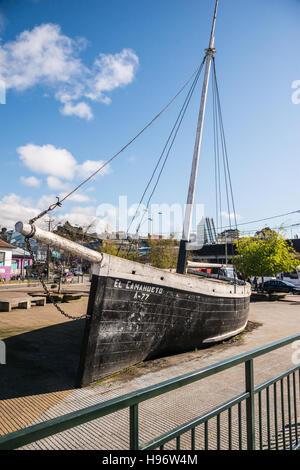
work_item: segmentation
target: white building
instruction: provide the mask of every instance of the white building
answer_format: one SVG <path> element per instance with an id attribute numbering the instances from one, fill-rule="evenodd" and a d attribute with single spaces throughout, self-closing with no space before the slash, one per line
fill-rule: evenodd
<path id="1" fill-rule="evenodd" d="M 1 279 L 9 280 L 11 276 L 12 251 L 15 247 L 0 239 L 0 279 L 3 278 Z"/>

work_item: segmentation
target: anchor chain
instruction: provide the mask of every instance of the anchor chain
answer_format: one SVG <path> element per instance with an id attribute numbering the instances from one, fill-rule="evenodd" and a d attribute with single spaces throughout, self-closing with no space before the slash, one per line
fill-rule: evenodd
<path id="1" fill-rule="evenodd" d="M 74 320 L 78 320 L 83 319 L 90 318 L 90 316 L 86 314 L 85 315 L 77 316 L 73 316 L 66 313 L 58 304 L 54 298 L 53 295 L 48 288 L 40 272 L 40 270 L 35 258 L 33 251 L 31 247 L 29 239 L 30 239 L 32 235 L 25 237 L 25 242 L 33 263 L 33 265 L 36 270 L 38 274 L 39 280 L 40 281 L 45 292 L 47 296 L 51 302 L 62 315 L 69 319 Z M 31 221 L 30 221 L 32 228 L 33 229 L 31 233 L 33 234 L 34 232 L 34 226 L 33 226 Z M 36 219 L 39 218 L 38 216 Z"/>

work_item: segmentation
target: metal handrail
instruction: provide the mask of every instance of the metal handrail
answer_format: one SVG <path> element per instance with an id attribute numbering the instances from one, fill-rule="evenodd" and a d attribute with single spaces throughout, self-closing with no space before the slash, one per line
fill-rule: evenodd
<path id="1" fill-rule="evenodd" d="M 183 375 L 119 397 L 73 412 L 64 415 L 8 434 L 0 438 L 0 450 L 18 448 L 36 441 L 107 415 L 111 414 L 126 408 L 130 407 L 130 449 L 142 449 L 138 443 L 138 407 L 139 403 L 177 389 L 241 364 L 245 364 L 245 374 L 246 388 L 245 393 L 235 399 L 245 399 L 247 406 L 247 449 L 255 449 L 254 406 L 254 394 L 259 391 L 261 386 L 254 388 L 253 369 L 253 360 L 258 357 L 290 344 L 300 339 L 300 333 L 287 338 L 239 355 L 223 361 Z M 214 410 L 209 413 L 213 415 Z M 268 382 L 262 385 L 266 386 Z"/>

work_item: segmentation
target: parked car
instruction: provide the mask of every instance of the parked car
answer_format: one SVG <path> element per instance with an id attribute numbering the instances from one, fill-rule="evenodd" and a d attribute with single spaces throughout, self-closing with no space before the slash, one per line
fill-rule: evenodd
<path id="1" fill-rule="evenodd" d="M 297 287 L 291 283 L 287 282 L 288 281 L 276 280 L 272 280 L 270 281 L 266 281 L 262 289 L 269 294 L 278 293 L 291 293 L 296 295 L 296 294 L 300 295 L 300 287 Z"/>
<path id="2" fill-rule="evenodd" d="M 74 277 L 75 276 L 81 276 L 84 274 L 80 271 L 75 269 L 76 270 L 73 270 Z"/>
<path id="3" fill-rule="evenodd" d="M 68 273 L 64 273 L 63 278 L 63 282 L 71 282 L 73 279 L 74 278 L 74 274 L 71 272 L 66 272 Z"/>
<path id="4" fill-rule="evenodd" d="M 61 282 L 65 283 L 67 282 L 71 282 L 73 280 L 74 276 L 72 272 L 67 272 L 62 274 L 58 273 L 53 277 L 54 282 L 59 282 L 59 281 L 61 277 Z"/>

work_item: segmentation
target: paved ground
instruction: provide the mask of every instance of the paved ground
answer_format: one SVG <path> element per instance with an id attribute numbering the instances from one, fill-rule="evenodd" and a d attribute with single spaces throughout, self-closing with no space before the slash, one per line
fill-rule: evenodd
<path id="1" fill-rule="evenodd" d="M 31 281 L 12 281 L 5 283 L 0 282 L 0 293 L 4 291 L 13 291 L 15 292 L 19 290 L 27 291 L 28 287 L 40 289 L 40 282 L 35 280 Z M 69 286 L 73 286 L 73 287 L 84 284 L 88 284 L 90 283 L 89 278 L 89 276 L 85 276 L 81 277 L 74 277 L 73 283 L 69 284 L 63 284 L 63 287 Z M 53 284 L 54 283 L 49 281 L 49 285 Z"/>
<path id="2" fill-rule="evenodd" d="M 0 403 L 0 435 L 51 418 L 175 377 L 289 336 L 299 332 L 300 298 L 288 295 L 284 300 L 272 302 L 261 302 L 251 303 L 248 331 L 241 335 L 237 339 L 205 349 L 148 362 L 119 376 L 96 385 L 77 390 L 73 388 L 76 372 L 84 321 L 67 321 L 50 305 L 0 314 L 0 338 L 5 340 L 7 351 L 7 364 L 0 366 L 1 378 Z M 242 365 L 221 374 L 144 403 L 140 407 L 140 442 L 144 443 L 156 436 L 197 416 L 232 397 L 244 391 L 244 370 Z M 125 449 L 128 445 L 128 410 L 120 412 L 29 445 L 28 449 Z M 255 383 L 259 384 L 294 365 L 295 349 L 289 346 L 255 360 Z M 86 286 L 82 286 L 82 300 L 63 304 L 68 313 L 80 315 L 86 311 L 88 290 Z M 211 423 L 210 448 L 215 448 L 215 423 Z M 203 430 L 199 429 L 195 442 L 199 448 L 203 447 Z M 227 447 L 227 423 L 222 428 L 222 446 Z M 181 446 L 189 448 L 189 441 L 184 439 Z M 273 430 L 274 417 L 271 410 L 271 434 Z M 234 432 L 233 447 L 237 445 L 237 436 Z M 262 396 L 263 406 L 266 407 L 266 396 Z M 295 399 L 299 410 L 299 392 Z M 232 418 L 234 423 L 237 418 L 235 409 Z M 264 421 L 264 440 L 267 431 Z M 298 417 L 292 416 L 296 422 Z M 273 411 L 272 399 L 270 405 Z"/>

